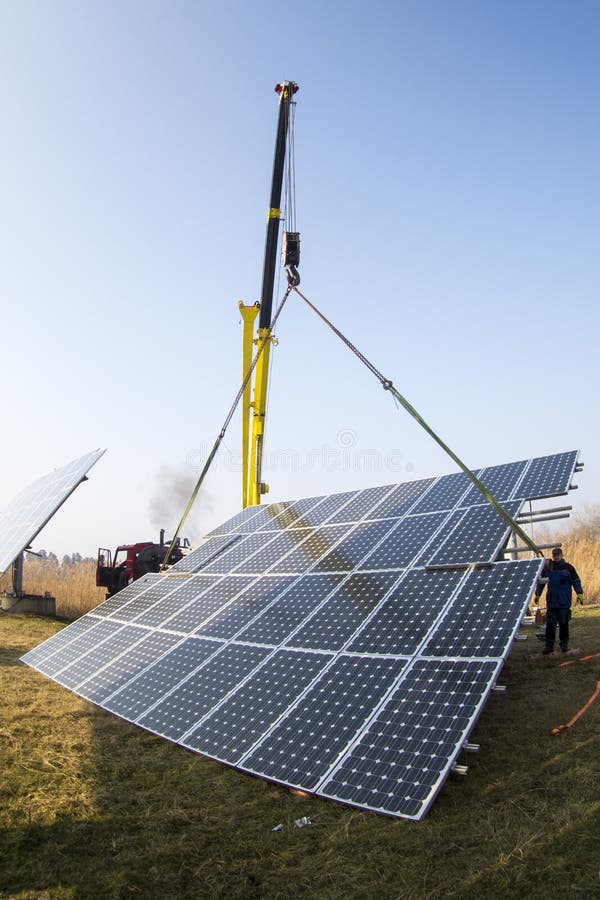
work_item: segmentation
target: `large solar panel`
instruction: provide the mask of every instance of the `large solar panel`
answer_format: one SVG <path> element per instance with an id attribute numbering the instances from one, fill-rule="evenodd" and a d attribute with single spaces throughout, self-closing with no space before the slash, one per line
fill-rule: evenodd
<path id="1" fill-rule="evenodd" d="M 105 709 L 185 747 L 264 778 L 386 814 L 418 820 L 426 813 L 458 756 L 494 684 L 539 577 L 542 560 L 498 561 L 509 536 L 509 527 L 461 474 L 247 509 L 213 531 L 203 546 L 164 574 L 145 576 L 22 658 L 26 663 Z M 578 456 L 575 452 L 478 470 L 481 478 L 514 516 L 528 500 L 567 492 Z"/>
<path id="2" fill-rule="evenodd" d="M 0 513 L 0 573 L 4 573 L 10 566 L 30 544 L 68 497 L 85 478 L 87 473 L 106 450 L 96 450 L 85 455 L 50 473 L 35 481 L 13 498 Z"/>

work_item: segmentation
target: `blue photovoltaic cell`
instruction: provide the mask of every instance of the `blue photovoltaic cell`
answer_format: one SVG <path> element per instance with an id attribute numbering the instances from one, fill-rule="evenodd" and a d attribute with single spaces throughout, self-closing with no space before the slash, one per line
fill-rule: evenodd
<path id="1" fill-rule="evenodd" d="M 182 742 L 184 746 L 216 757 L 235 765 L 240 759 L 295 701 L 300 694 L 330 661 L 332 657 L 327 654 L 305 653 L 280 650 L 257 670 L 256 674 L 213 712 Z"/>
<path id="2" fill-rule="evenodd" d="M 263 777 L 372 810 L 419 820 L 425 814 L 470 732 L 509 649 L 540 572 L 541 560 L 497 561 L 509 534 L 508 524 L 479 495 L 462 472 L 439 478 L 255 507 L 232 518 L 204 544 L 167 573 L 145 576 L 25 656 L 24 661 L 104 708 L 187 747 Z M 484 469 L 479 474 L 513 517 L 525 501 L 566 491 L 578 456 L 576 452 Z"/>
<path id="3" fill-rule="evenodd" d="M 185 572 L 192 573 L 200 571 L 205 565 L 241 538 L 239 535 L 226 535 L 219 537 L 212 537 L 200 546 L 185 556 L 171 567 L 170 572 Z"/>
<path id="4" fill-rule="evenodd" d="M 388 494 L 394 489 L 395 485 L 384 485 L 386 486 L 372 488 L 362 491 L 353 499 L 340 510 L 333 514 L 329 520 L 329 523 L 342 522 L 355 522 L 365 517 L 369 517 L 369 513 L 373 511 L 375 506 Z"/>
<path id="5" fill-rule="evenodd" d="M 350 571 L 359 564 L 373 546 L 390 531 L 395 523 L 390 520 L 363 523 L 357 526 L 317 563 L 315 569 L 321 571 Z"/>
<path id="6" fill-rule="evenodd" d="M 220 576 L 188 575 L 174 577 L 170 572 L 165 580 L 171 585 L 171 591 L 160 600 L 148 606 L 144 606 L 135 618 L 135 623 L 144 625 L 148 627 L 161 627 L 170 628 L 169 622 L 178 613 L 182 611 L 196 598 L 202 595 L 217 582 Z M 119 616 L 117 611 L 115 618 Z"/>
<path id="7" fill-rule="evenodd" d="M 54 651 L 44 659 L 42 672 L 53 677 L 70 663 L 115 633 L 115 627 L 113 623 L 95 619 L 92 627 L 85 630 L 80 630 L 71 642 L 65 640 L 59 648 Z M 66 628 L 64 633 L 66 638 Z"/>
<path id="8" fill-rule="evenodd" d="M 314 507 L 319 504 L 323 497 L 315 497 L 296 501 L 290 504 L 273 519 L 262 526 L 261 530 L 283 530 L 289 528 L 299 528 L 306 527 L 304 524 L 304 516 Z"/>
<path id="9" fill-rule="evenodd" d="M 260 513 L 264 513 L 264 507 L 256 506 L 249 506 L 239 512 L 224 523 L 209 533 L 208 538 L 223 535 L 232 535 L 237 533 L 240 526 L 251 524 L 250 521 Z"/>
<path id="10" fill-rule="evenodd" d="M 198 629 L 206 622 L 210 622 L 215 614 L 224 608 L 239 594 L 250 586 L 253 579 L 245 577 L 226 576 L 217 581 L 174 615 L 164 622 L 163 627 L 171 631 L 176 631 L 186 634 Z"/>
<path id="11" fill-rule="evenodd" d="M 77 687 L 87 699 L 99 704 L 138 674 L 144 669 L 165 653 L 180 640 L 180 636 L 159 632 L 146 633 L 144 638 L 126 651 L 114 657 L 96 670 L 95 674 L 89 677 Z"/>
<path id="12" fill-rule="evenodd" d="M 506 501 L 511 497 L 515 487 L 524 471 L 528 461 L 524 460 L 515 463 L 486 468 L 478 476 L 483 485 L 490 491 L 497 501 Z M 463 506 L 479 504 L 486 499 L 474 484 L 462 502 Z"/>
<path id="13" fill-rule="evenodd" d="M 145 629 L 135 626 L 124 626 L 120 629 L 111 631 L 105 640 L 94 644 L 94 646 L 65 667 L 60 672 L 60 681 L 65 687 L 74 688 L 89 677 L 98 671 L 100 667 L 111 661 L 143 638 L 149 634 Z"/>
<path id="14" fill-rule="evenodd" d="M 233 571 L 239 564 L 277 538 L 273 532 L 259 532 L 245 535 L 230 547 L 226 548 L 224 552 L 205 565 L 202 570 L 203 574 L 219 573 L 224 574 Z"/>
<path id="15" fill-rule="evenodd" d="M 67 628 L 64 628 L 41 644 L 24 655 L 20 660 L 36 668 L 38 664 L 43 664 L 45 660 L 62 648 L 73 646 L 76 639 L 98 625 L 99 620 L 86 616 L 76 621 Z"/>
<path id="16" fill-rule="evenodd" d="M 139 718 L 139 724 L 173 740 L 180 738 L 267 656 L 270 651 L 264 648 L 231 643 L 226 646 L 199 669 L 191 674 L 174 689 L 172 693 Z"/>
<path id="17" fill-rule="evenodd" d="M 376 612 L 366 623 L 349 646 L 347 650 L 357 653 L 402 654 L 413 655 L 441 614 L 465 573 L 454 571 L 424 572 L 420 569 L 408 572 L 391 592 Z"/>
<path id="18" fill-rule="evenodd" d="M 282 595 L 266 609 L 239 634 L 239 639 L 248 642 L 270 644 L 276 646 L 283 642 L 313 611 L 325 598 L 337 588 L 344 576 L 336 575 L 313 574 L 298 580 Z"/>
<path id="19" fill-rule="evenodd" d="M 577 461 L 578 451 L 572 451 L 552 456 L 533 459 L 525 473 L 523 479 L 516 488 L 515 496 L 527 499 L 540 499 L 551 496 L 564 494 L 568 492 L 575 466 Z"/>
<path id="20" fill-rule="evenodd" d="M 412 510 L 414 514 L 449 511 L 455 507 L 469 488 L 471 483 L 465 474 L 461 472 L 441 477 L 430 490 L 425 493 Z"/>
<path id="21" fill-rule="evenodd" d="M 243 767 L 278 781 L 312 790 L 332 764 L 348 745 L 348 741 L 362 729 L 364 723 L 406 665 L 406 660 L 381 658 L 376 659 L 341 656 L 324 673 L 316 684 L 290 711 L 259 746 L 242 761 Z"/>
<path id="22" fill-rule="evenodd" d="M 303 573 L 329 552 L 342 537 L 350 532 L 352 525 L 325 525 L 315 530 L 300 544 L 272 567 L 271 572 Z"/>
<path id="23" fill-rule="evenodd" d="M 116 612 L 132 600 L 148 590 L 151 587 L 162 582 L 163 576 L 158 573 L 148 573 L 137 580 L 132 582 L 116 594 L 94 608 L 93 615 L 101 617 L 107 617 Z"/>
<path id="24" fill-rule="evenodd" d="M 398 577 L 398 573 L 387 572 L 370 574 L 356 574 L 349 577 L 310 618 L 303 627 L 289 638 L 287 642 L 289 646 L 327 650 L 340 650 L 357 629 L 365 618 L 383 598 Z"/>
<path id="25" fill-rule="evenodd" d="M 256 532 L 260 530 L 264 530 L 265 526 L 272 530 L 276 530 L 275 521 L 279 515 L 292 505 L 292 500 L 285 502 L 280 502 L 261 507 L 256 515 L 250 518 L 236 527 L 236 532 L 242 534 Z"/>
<path id="26" fill-rule="evenodd" d="M 248 579 L 244 579 L 245 586 L 243 592 L 238 594 L 231 602 L 224 606 L 196 631 L 199 635 L 225 639 L 230 639 L 237 635 L 245 625 L 276 601 L 296 580 L 296 576 L 264 576 L 258 579 L 254 579 L 248 586 Z"/>
<path id="27" fill-rule="evenodd" d="M 457 564 L 491 560 L 495 558 L 509 530 L 509 526 L 493 507 L 486 505 L 468 509 L 465 515 L 456 527 L 448 536 L 446 540 L 428 561 L 428 565 Z M 520 501 L 513 501 L 504 504 L 505 510 L 512 516 L 516 515 L 521 505 Z"/>
<path id="28" fill-rule="evenodd" d="M 393 492 L 384 498 L 371 512 L 371 518 L 397 518 L 405 514 L 416 502 L 433 483 L 435 479 L 426 479 L 424 480 L 404 483 L 396 486 Z"/>
<path id="29" fill-rule="evenodd" d="M 410 516 L 402 520 L 398 526 L 385 538 L 383 542 L 362 561 L 361 568 L 369 570 L 407 567 L 425 546 L 447 517 L 447 513 L 438 513 L 418 516 Z"/>
<path id="30" fill-rule="evenodd" d="M 321 786 L 319 791 L 322 795 L 388 813 L 413 818 L 421 818 L 431 802 L 469 731 L 473 720 L 488 692 L 499 667 L 499 662 L 451 660 L 417 660 L 401 681 L 400 686 L 365 732 Z"/>
<path id="31" fill-rule="evenodd" d="M 240 573 L 259 573 L 268 570 L 276 564 L 281 562 L 280 568 L 285 569 L 284 557 L 296 550 L 303 541 L 311 535 L 311 529 L 296 530 L 279 533 L 269 543 L 258 550 L 239 563 L 233 571 Z"/>
<path id="32" fill-rule="evenodd" d="M 142 614 L 152 608 L 154 604 L 161 602 L 177 588 L 174 579 L 163 577 L 149 586 L 146 590 L 138 594 L 132 599 L 110 614 L 109 618 L 121 621 L 133 621 Z"/>
<path id="33" fill-rule="evenodd" d="M 218 642 L 189 638 L 159 657 L 136 677 L 127 683 L 102 703 L 104 707 L 132 721 L 136 721 L 142 713 L 163 697 L 173 688 L 179 684 L 205 661 L 222 647 Z"/>
<path id="34" fill-rule="evenodd" d="M 323 500 L 316 506 L 308 510 L 302 517 L 302 527 L 310 527 L 320 525 L 324 523 L 335 514 L 353 498 L 357 496 L 357 490 L 343 493 L 331 495 Z"/>
<path id="35" fill-rule="evenodd" d="M 423 652 L 426 656 L 500 657 L 509 643 L 531 596 L 540 570 L 540 559 L 518 562 L 505 562 L 488 569 L 477 570 L 470 573 L 443 619 L 435 629 Z"/>

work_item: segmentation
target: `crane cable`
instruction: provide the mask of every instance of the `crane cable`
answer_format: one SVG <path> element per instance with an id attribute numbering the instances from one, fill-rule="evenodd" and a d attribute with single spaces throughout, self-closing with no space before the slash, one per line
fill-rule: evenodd
<path id="1" fill-rule="evenodd" d="M 386 378 L 358 349 L 296 286 L 292 285 L 293 290 L 342 341 L 359 359 L 380 382 L 385 391 L 389 391 L 391 395 L 423 428 L 463 471 L 488 502 L 513 530 L 536 555 L 542 557 L 542 553 L 534 542 L 509 514 L 489 490 L 432 429 L 405 397 L 398 392 L 392 381 Z"/>
<path id="2" fill-rule="evenodd" d="M 237 393 L 220 431 L 208 456 L 200 475 L 163 560 L 162 567 L 167 565 L 171 552 L 175 547 L 182 528 L 200 489 L 206 475 L 223 439 L 237 407 L 243 395 L 244 390 L 252 376 L 262 352 L 271 338 L 274 327 L 293 287 L 288 285 L 284 295 L 273 317 L 266 336 L 260 343 L 247 372 Z"/>

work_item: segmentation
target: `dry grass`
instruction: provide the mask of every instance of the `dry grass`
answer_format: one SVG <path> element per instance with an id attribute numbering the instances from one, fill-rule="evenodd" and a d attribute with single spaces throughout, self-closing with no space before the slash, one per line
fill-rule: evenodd
<path id="1" fill-rule="evenodd" d="M 481 745 L 481 753 L 459 758 L 470 767 L 467 778 L 449 778 L 426 819 L 420 824 L 394 820 L 312 797 L 298 798 L 289 791 L 189 753 L 100 710 L 17 662 L 19 656 L 61 627 L 56 621 L 0 614 L 0 737 L 3 749 L 3 778 L 0 784 L 0 827 L 3 835 L 0 895 L 5 900 L 72 898 L 245 898 L 249 897 L 398 898 L 405 900 L 568 897 L 589 899 L 600 896 L 599 854 L 600 802 L 598 796 L 600 699 L 570 729 L 553 738 L 550 729 L 569 720 L 591 695 L 600 676 L 600 656 L 566 666 L 529 656 L 539 649 L 533 640 L 515 644 L 501 675 L 508 692 L 492 696 L 470 738 Z M 576 609 L 573 622 L 573 642 L 582 645 L 588 654 L 600 653 L 600 610 Z M 292 821 L 306 814 L 315 824 L 299 830 Z M 275 834 L 271 829 L 281 822 L 285 827 Z"/>
<path id="2" fill-rule="evenodd" d="M 561 542 L 565 559 L 575 567 L 581 579 L 585 594 L 585 603 L 595 605 L 600 603 L 600 507 L 593 507 L 575 519 L 569 528 L 551 531 L 547 530 L 536 534 L 536 540 L 542 543 L 548 543 L 554 540 Z"/>

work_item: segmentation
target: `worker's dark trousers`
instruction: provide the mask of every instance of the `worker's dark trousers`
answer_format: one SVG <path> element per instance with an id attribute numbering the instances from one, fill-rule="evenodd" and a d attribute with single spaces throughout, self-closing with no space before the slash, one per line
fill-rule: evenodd
<path id="1" fill-rule="evenodd" d="M 545 646 L 547 650 L 553 651 L 554 646 L 557 622 L 559 626 L 559 642 L 562 650 L 567 650 L 569 643 L 569 621 L 571 617 L 571 610 L 564 608 L 548 608 L 546 612 Z"/>

